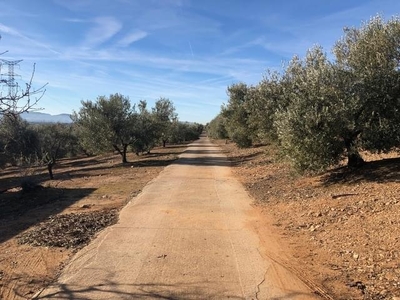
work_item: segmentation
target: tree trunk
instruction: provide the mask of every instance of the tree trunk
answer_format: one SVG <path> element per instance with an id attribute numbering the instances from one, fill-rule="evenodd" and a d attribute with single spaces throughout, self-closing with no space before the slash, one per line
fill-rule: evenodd
<path id="1" fill-rule="evenodd" d="M 126 157 L 128 145 L 124 145 L 123 147 L 122 156 L 122 161 L 123 163 L 127 163 L 128 161 L 127 162 L 127 157 Z"/>
<path id="2" fill-rule="evenodd" d="M 166 145 L 167 140 L 163 140 L 162 143 L 163 141 L 163 146 L 165 149 Z"/>
<path id="3" fill-rule="evenodd" d="M 50 179 L 53 180 L 54 180 L 53 171 L 52 172 L 53 164 L 54 163 L 48 163 L 47 166 L 48 171 Z"/>
<path id="4" fill-rule="evenodd" d="M 355 140 L 354 135 L 353 137 L 345 139 L 344 140 L 347 152 L 348 161 L 347 166 L 351 168 L 356 168 L 362 166 L 365 162 L 361 156 L 355 144 Z"/>
<path id="5" fill-rule="evenodd" d="M 365 162 L 361 156 L 358 152 L 354 153 L 348 153 L 348 167 L 353 168 L 357 168 L 363 165 Z"/>
<path id="6" fill-rule="evenodd" d="M 126 153 L 127 151 L 128 145 L 123 145 L 123 149 L 121 150 L 117 145 L 113 145 L 114 149 L 121 155 L 122 159 L 122 163 L 126 163 L 128 162 L 126 157 Z"/>

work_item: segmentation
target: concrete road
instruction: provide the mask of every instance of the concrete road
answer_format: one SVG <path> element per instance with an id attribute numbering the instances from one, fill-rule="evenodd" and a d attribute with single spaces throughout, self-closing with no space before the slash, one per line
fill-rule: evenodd
<path id="1" fill-rule="evenodd" d="M 288 271 L 279 271 L 274 262 L 267 257 L 263 257 L 258 236 L 248 223 L 251 216 L 251 200 L 241 184 L 231 174 L 229 163 L 218 147 L 212 145 L 205 136 L 190 145 L 180 159 L 164 169 L 158 177 L 147 185 L 141 194 L 134 199 L 121 211 L 119 223 L 105 230 L 88 246 L 78 252 L 63 272 L 58 281 L 40 294 L 37 299 L 236 299 L 313 299 L 314 295 L 299 279 Z"/>

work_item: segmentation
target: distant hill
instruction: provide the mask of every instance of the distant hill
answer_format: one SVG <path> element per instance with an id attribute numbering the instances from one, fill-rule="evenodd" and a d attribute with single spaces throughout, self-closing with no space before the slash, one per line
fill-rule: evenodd
<path id="1" fill-rule="evenodd" d="M 26 112 L 22 114 L 21 113 L 21 117 L 27 121 L 31 123 L 72 123 L 72 121 L 69 114 L 50 115 L 50 114 L 38 112 Z"/>

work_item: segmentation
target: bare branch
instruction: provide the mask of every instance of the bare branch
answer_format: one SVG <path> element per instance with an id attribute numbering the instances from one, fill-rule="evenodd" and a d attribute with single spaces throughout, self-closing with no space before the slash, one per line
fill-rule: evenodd
<path id="1" fill-rule="evenodd" d="M 45 84 L 39 88 L 35 89 L 32 86 L 34 76 L 36 69 L 36 64 L 33 64 L 33 70 L 29 82 L 25 83 L 25 88 L 21 89 L 19 85 L 14 83 L 13 78 L 11 80 L 1 79 L 0 84 L 0 88 L 8 88 L 8 94 L 4 96 L 0 90 L 0 116 L 9 114 L 14 115 L 18 115 L 24 112 L 35 110 L 39 110 L 41 108 L 34 108 L 42 97 L 46 91 L 45 87 L 46 87 L 48 83 Z M 9 74 L 9 76 L 13 76 L 14 74 Z M 13 87 L 15 90 L 14 92 Z"/>

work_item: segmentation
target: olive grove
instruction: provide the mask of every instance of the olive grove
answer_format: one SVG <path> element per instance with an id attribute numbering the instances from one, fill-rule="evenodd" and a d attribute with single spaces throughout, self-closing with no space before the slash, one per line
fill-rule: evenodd
<path id="1" fill-rule="evenodd" d="M 316 46 L 308 50 L 304 58 L 294 56 L 280 72 L 267 72 L 266 76 L 255 86 L 249 86 L 244 83 L 234 84 L 228 87 L 229 102 L 221 108 L 221 113 L 208 126 L 210 132 L 224 132 L 241 147 L 249 146 L 255 142 L 275 142 L 297 170 L 303 171 L 307 170 L 316 171 L 324 170 L 346 158 L 349 167 L 358 167 L 364 163 L 360 151 L 382 152 L 389 151 L 400 145 L 400 18 L 394 17 L 386 21 L 381 16 L 375 16 L 358 28 L 345 28 L 343 36 L 337 41 L 332 50 L 335 59 L 329 59 L 322 47 Z"/>

